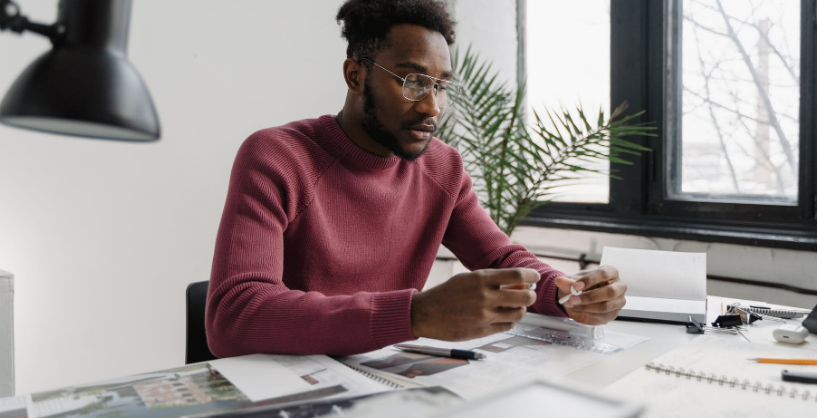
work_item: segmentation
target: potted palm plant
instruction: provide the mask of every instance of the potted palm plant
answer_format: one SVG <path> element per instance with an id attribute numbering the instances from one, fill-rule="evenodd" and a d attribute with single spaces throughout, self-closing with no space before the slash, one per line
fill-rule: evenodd
<path id="1" fill-rule="evenodd" d="M 651 123 L 630 123 L 644 111 L 623 116 L 627 103 L 620 104 L 608 117 L 602 108 L 591 122 L 580 105 L 573 113 L 565 109 L 533 111 L 535 122 L 532 127 L 527 125 L 524 110 L 525 84 L 512 88 L 498 81 L 498 72 L 493 70 L 490 63 L 480 59 L 469 47 L 461 60 L 459 52 L 455 52 L 452 62 L 459 90 L 458 98 L 446 112 L 438 128 L 437 137 L 458 149 L 462 156 L 466 170 L 472 178 L 481 204 L 500 228 L 509 236 L 522 218 L 532 210 L 550 201 L 560 187 L 572 184 L 587 175 L 600 174 L 619 179 L 614 170 L 592 168 L 604 159 L 613 164 L 631 164 L 624 156 L 638 156 L 649 149 L 623 138 L 631 136 L 655 136 Z"/>

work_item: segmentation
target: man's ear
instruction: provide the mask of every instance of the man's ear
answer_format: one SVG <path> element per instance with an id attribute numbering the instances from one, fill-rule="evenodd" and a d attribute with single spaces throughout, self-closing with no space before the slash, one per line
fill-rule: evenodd
<path id="1" fill-rule="evenodd" d="M 362 95 L 364 81 L 366 74 L 366 68 L 351 58 L 347 58 L 343 64 L 344 79 L 350 92 L 356 95 Z"/>

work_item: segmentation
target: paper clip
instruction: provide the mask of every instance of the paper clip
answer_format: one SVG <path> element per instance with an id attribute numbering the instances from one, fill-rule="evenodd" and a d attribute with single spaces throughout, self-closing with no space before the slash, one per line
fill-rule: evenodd
<path id="1" fill-rule="evenodd" d="M 742 319 L 746 316 L 748 317 L 750 321 L 749 324 L 750 324 L 756 321 L 751 319 L 754 316 L 758 317 L 762 320 L 765 320 L 777 322 L 786 323 L 786 320 L 782 318 L 764 314 L 756 311 L 752 312 L 742 307 L 739 302 L 735 302 L 728 305 L 727 312 L 732 313 L 736 313 L 740 314 Z"/>

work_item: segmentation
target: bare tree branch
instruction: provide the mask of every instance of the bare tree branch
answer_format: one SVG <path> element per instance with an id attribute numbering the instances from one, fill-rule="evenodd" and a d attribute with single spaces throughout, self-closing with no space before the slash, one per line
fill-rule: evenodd
<path id="1" fill-rule="evenodd" d="M 779 194 L 785 194 L 785 186 L 783 181 L 782 174 L 779 167 L 773 163 L 769 154 L 761 146 L 760 141 L 751 129 L 746 123 L 744 119 L 739 117 L 738 120 L 740 124 L 748 135 L 759 149 L 763 157 L 764 165 L 768 168 L 772 170 L 775 175 L 777 189 Z"/>
<path id="2" fill-rule="evenodd" d="M 733 16 L 732 19 L 754 28 L 763 39 L 771 50 L 777 56 L 788 72 L 798 87 L 800 84 L 800 79 L 799 75 L 795 73 L 794 69 L 783 55 L 774 45 L 766 33 L 757 22 L 756 17 L 753 22 L 744 21 Z M 753 19 L 755 16 L 755 9 L 753 9 L 752 13 Z"/>
<path id="3" fill-rule="evenodd" d="M 708 108 L 712 123 L 715 128 L 718 137 L 721 150 L 723 156 L 726 160 L 735 193 L 740 193 L 740 187 L 736 173 L 728 151 L 726 147 L 725 140 L 718 119 L 715 115 L 713 107 L 710 100 L 710 91 L 709 82 L 712 72 L 720 65 L 718 64 L 709 72 L 707 72 L 705 63 L 700 48 L 697 48 L 698 56 L 701 72 L 704 78 L 705 99 L 709 105 Z M 697 44 L 700 44 L 697 27 L 693 30 Z"/>
<path id="4" fill-rule="evenodd" d="M 760 120 L 752 116 L 747 115 L 739 111 L 715 101 L 710 98 L 705 97 L 698 93 L 684 86 L 685 91 L 700 99 L 704 101 L 704 103 L 708 103 L 718 108 L 725 110 L 738 116 L 744 118 L 752 120 L 756 122 L 761 123 L 769 124 L 769 121 Z"/>
<path id="5" fill-rule="evenodd" d="M 793 174 L 797 176 L 797 159 L 793 153 L 791 145 L 786 136 L 778 120 L 767 91 L 763 88 L 753 64 L 742 43 L 737 36 L 733 28 L 720 0 L 716 0 L 718 7 L 726 25 L 729 38 L 734 42 L 742 56 L 750 73 L 758 86 L 758 91 L 766 107 L 767 107 L 771 125 L 775 130 L 784 152 L 786 156 Z"/>

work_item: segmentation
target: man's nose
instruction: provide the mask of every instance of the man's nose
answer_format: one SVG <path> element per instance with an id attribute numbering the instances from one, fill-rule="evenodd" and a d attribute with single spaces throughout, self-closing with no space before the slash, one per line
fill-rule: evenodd
<path id="1" fill-rule="evenodd" d="M 432 87 L 428 94 L 424 98 L 417 102 L 416 101 L 415 110 L 419 113 L 425 115 L 428 117 L 436 117 L 440 115 L 442 111 L 438 104 L 437 99 L 436 90 Z"/>

